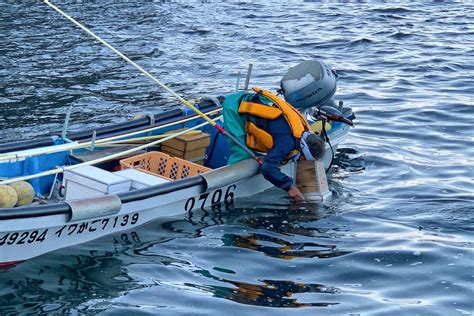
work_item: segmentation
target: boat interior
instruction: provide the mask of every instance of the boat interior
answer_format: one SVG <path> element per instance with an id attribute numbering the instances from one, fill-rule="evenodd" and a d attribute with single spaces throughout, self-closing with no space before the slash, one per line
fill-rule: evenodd
<path id="1" fill-rule="evenodd" d="M 227 161 L 228 153 L 227 139 L 217 132 L 217 130 L 191 111 L 184 109 L 176 109 L 154 115 L 148 113 L 125 122 L 102 127 L 96 130 L 63 133 L 55 135 L 47 138 L 0 144 L 0 179 L 9 182 L 28 181 L 34 191 L 34 199 L 29 203 L 17 207 L 46 204 L 127 192 L 191 177 L 225 165 Z M 222 125 L 221 108 L 213 102 L 205 101 L 200 107 L 215 122 Z"/>
<path id="2" fill-rule="evenodd" d="M 8 197 L 0 204 L 2 208 L 21 208 L 27 206 L 42 205 L 128 192 L 186 179 L 226 165 L 229 155 L 228 140 L 213 125 L 187 108 L 177 108 L 172 110 L 155 114 L 148 113 L 138 116 L 131 120 L 101 127 L 94 130 L 80 131 L 68 131 L 68 114 L 62 130 L 50 137 L 0 144 L 0 193 Z M 223 126 L 220 99 L 202 99 L 196 105 L 215 125 Z M 337 130 L 340 122 L 314 119 L 311 123 L 311 129 L 316 132 Z M 17 197 L 15 204 L 13 198 L 9 201 L 5 184 L 15 184 L 22 187 L 16 194 L 31 198 Z M 350 108 L 343 108 L 346 116 L 353 115 Z"/>

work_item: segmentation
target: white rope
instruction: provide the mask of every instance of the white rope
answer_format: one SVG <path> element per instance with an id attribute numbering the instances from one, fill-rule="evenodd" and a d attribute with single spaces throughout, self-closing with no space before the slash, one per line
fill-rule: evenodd
<path id="1" fill-rule="evenodd" d="M 104 157 L 89 161 L 74 165 L 64 166 L 59 167 L 31 175 L 18 177 L 0 181 L 0 184 L 9 184 L 18 181 L 23 181 L 41 177 L 55 174 L 62 173 L 65 171 L 74 169 L 82 166 L 91 165 L 99 163 L 120 157 L 158 144 L 186 133 L 189 131 L 198 129 L 210 123 L 206 121 L 200 124 L 185 130 L 172 134 L 169 136 L 164 138 L 144 145 L 121 152 Z M 220 116 L 213 120 L 219 120 L 223 118 Z"/>

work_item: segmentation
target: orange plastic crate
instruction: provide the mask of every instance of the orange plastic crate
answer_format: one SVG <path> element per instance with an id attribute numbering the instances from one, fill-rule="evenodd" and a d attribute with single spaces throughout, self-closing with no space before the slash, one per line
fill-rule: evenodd
<path id="1" fill-rule="evenodd" d="M 139 169 L 151 174 L 174 180 L 185 178 L 209 171 L 212 169 L 178 158 L 173 157 L 161 152 L 150 152 L 120 160 L 121 169 L 132 168 Z"/>

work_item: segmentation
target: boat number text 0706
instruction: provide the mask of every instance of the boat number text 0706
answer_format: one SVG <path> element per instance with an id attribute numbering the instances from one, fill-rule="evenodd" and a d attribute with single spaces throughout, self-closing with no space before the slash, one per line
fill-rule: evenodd
<path id="1" fill-rule="evenodd" d="M 201 204 L 200 206 L 203 210 L 210 196 L 211 205 L 216 205 L 224 201 L 227 204 L 232 204 L 234 197 L 234 190 L 236 189 L 236 185 L 231 185 L 226 189 L 225 193 L 220 189 L 215 190 L 212 195 L 208 193 L 201 194 L 197 200 L 197 202 L 195 197 L 192 197 L 187 200 L 185 204 L 185 211 L 192 211 L 195 207 L 196 203 Z"/>

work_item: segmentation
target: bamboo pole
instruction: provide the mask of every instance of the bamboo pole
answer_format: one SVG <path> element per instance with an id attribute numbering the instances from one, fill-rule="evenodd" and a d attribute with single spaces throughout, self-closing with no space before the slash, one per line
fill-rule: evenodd
<path id="1" fill-rule="evenodd" d="M 60 9 L 56 6 L 49 2 L 49 0 L 44 0 L 45 3 L 70 21 L 83 30 L 95 39 L 115 53 L 124 60 L 137 69 L 144 75 L 153 81 L 163 89 L 179 100 L 182 103 L 204 119 L 212 126 L 217 129 L 220 133 L 231 140 L 245 151 L 260 164 L 262 163 L 261 159 L 255 155 L 255 153 L 244 144 L 241 143 L 234 135 L 227 133 L 222 126 L 219 125 L 212 120 L 191 103 L 183 98 L 151 74 L 108 43 Z"/>
<path id="2" fill-rule="evenodd" d="M 44 154 L 48 154 L 77 149 L 84 148 L 91 146 L 92 140 L 87 142 L 81 143 L 76 142 L 39 148 L 37 149 L 28 150 L 20 151 L 12 153 L 0 154 L 0 162 L 10 160 L 26 158 L 40 155 Z M 185 119 L 151 128 L 146 129 L 125 134 L 110 137 L 101 139 L 95 141 L 95 145 L 106 143 L 119 139 L 157 130 L 172 126 L 201 118 L 198 116 L 193 116 Z M 209 112 L 207 113 L 210 115 L 216 114 L 222 110 L 222 107 Z"/>
<path id="3" fill-rule="evenodd" d="M 74 165 L 58 167 L 54 169 L 44 171 L 33 175 L 23 176 L 12 178 L 5 180 L 0 180 L 0 184 L 8 184 L 19 181 L 24 181 L 45 176 L 57 174 L 83 166 L 96 164 L 123 156 L 158 144 L 186 133 L 189 131 L 198 129 L 208 124 L 210 124 L 207 121 L 200 124 L 185 130 L 175 133 L 163 138 L 153 142 L 124 151 L 120 153 L 113 154 L 108 156 L 85 162 Z M 222 116 L 216 118 L 213 120 L 218 120 L 222 118 Z"/>
<path id="4" fill-rule="evenodd" d="M 96 147 L 113 147 L 128 146 L 132 146 L 141 144 L 145 144 L 146 142 L 150 140 L 163 138 L 168 136 L 172 133 L 164 133 L 164 134 L 149 136 L 133 138 L 126 139 L 107 142 L 96 145 Z M 184 134 L 189 135 L 199 134 L 200 132 L 201 131 L 197 131 L 193 130 L 194 131 L 189 131 Z"/>

